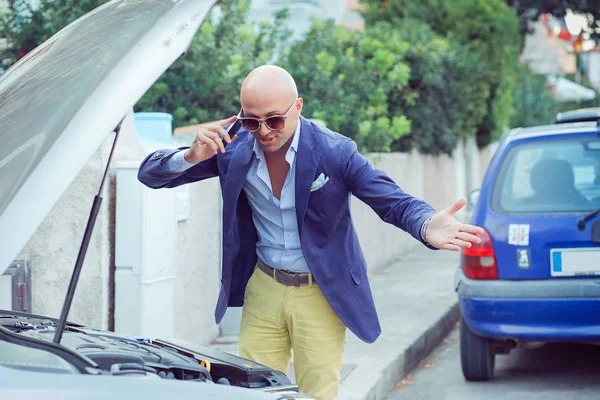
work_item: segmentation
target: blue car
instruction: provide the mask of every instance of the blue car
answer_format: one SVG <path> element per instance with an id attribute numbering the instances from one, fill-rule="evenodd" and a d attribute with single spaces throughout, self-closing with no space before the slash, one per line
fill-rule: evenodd
<path id="1" fill-rule="evenodd" d="M 455 285 L 462 314 L 460 341 L 462 372 L 467 381 L 487 381 L 494 377 L 495 354 L 508 354 L 515 346 L 536 347 L 549 342 L 600 342 L 600 218 L 596 217 L 600 210 L 600 107 L 558 114 L 554 124 L 513 130 L 502 139 L 489 166 L 481 188 L 469 194 L 469 201 L 474 207 L 472 223 L 485 229 L 481 243 L 462 252 L 461 265 L 456 274 Z"/>

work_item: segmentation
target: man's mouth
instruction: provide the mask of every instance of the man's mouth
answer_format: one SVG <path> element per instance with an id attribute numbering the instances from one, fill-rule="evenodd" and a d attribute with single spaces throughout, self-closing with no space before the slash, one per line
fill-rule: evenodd
<path id="1" fill-rule="evenodd" d="M 275 138 L 271 137 L 273 138 L 261 138 L 259 139 L 262 144 L 269 144 L 273 143 L 273 142 Z"/>

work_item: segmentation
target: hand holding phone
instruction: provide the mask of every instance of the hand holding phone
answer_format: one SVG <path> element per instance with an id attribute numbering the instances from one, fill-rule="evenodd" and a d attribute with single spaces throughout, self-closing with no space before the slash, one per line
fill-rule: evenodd
<path id="1" fill-rule="evenodd" d="M 198 131 L 190 147 L 186 152 L 184 156 L 185 160 L 194 164 L 198 163 L 213 157 L 219 152 L 225 153 L 225 146 L 238 139 L 236 134 L 239 129 L 240 125 L 239 121 L 237 120 L 238 116 L 233 116 L 229 118 L 219 121 L 209 125 L 202 126 Z M 223 129 L 228 126 L 227 130 Z M 229 135 L 233 135 L 233 138 Z"/>

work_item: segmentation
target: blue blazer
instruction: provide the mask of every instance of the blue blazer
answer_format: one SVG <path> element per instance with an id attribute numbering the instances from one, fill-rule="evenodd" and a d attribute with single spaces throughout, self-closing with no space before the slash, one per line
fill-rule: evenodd
<path id="1" fill-rule="evenodd" d="M 381 330 L 367 275 L 367 265 L 351 218 L 350 199 L 352 194 L 370 206 L 382 220 L 403 229 L 421 242 L 420 229 L 425 220 L 436 213 L 428 204 L 404 192 L 383 171 L 376 169 L 358 152 L 355 142 L 346 137 L 317 125 L 301 117 L 301 132 L 296 159 L 296 211 L 302 250 L 308 265 L 326 299 L 345 325 L 362 340 L 368 343 L 374 342 L 380 334 Z M 257 234 L 253 223 L 250 205 L 242 188 L 253 159 L 254 136 L 240 129 L 237 140 L 229 145 L 226 152 L 196 165 L 182 173 L 167 172 L 163 166 L 166 160 L 179 150 L 159 150 L 149 155 L 141 164 L 138 175 L 139 181 L 151 188 L 168 188 L 219 176 L 223 201 L 223 250 L 221 287 L 215 313 L 216 323 L 220 322 L 228 307 L 242 306 L 246 285 L 255 268 L 257 259 L 256 250 Z M 311 184 L 322 173 L 330 179 L 321 189 L 311 192 Z"/>

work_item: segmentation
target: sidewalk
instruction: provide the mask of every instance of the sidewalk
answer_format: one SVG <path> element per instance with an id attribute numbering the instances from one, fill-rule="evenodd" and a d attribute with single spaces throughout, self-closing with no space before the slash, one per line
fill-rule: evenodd
<path id="1" fill-rule="evenodd" d="M 387 393 L 398 381 L 412 370 L 422 358 L 428 354 L 442 339 L 458 320 L 459 314 L 456 295 L 453 288 L 453 276 L 459 262 L 459 253 L 444 251 L 433 251 L 423 248 L 419 248 L 401 260 L 386 267 L 374 271 L 370 279 L 375 302 L 382 326 L 382 334 L 374 344 L 366 344 L 349 332 L 345 352 L 338 400 L 362 400 L 383 399 Z M 213 346 L 237 355 L 237 345 L 235 337 L 218 338 Z M 293 377 L 293 366 L 289 375 Z"/>

